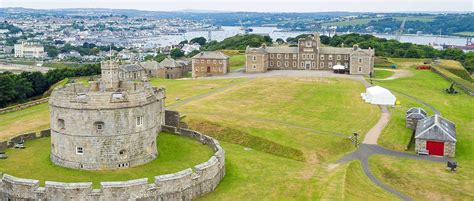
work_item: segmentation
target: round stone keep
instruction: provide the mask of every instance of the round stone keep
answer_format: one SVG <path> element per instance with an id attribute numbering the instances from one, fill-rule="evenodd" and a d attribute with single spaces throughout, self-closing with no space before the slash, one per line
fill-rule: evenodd
<path id="1" fill-rule="evenodd" d="M 53 92 L 49 101 L 51 124 L 51 159 L 53 163 L 61 166 L 78 169 L 99 170 L 126 168 L 141 165 L 155 159 L 158 154 L 156 142 L 157 136 L 161 130 L 164 114 L 164 89 L 159 89 L 147 86 L 146 82 L 121 82 L 108 88 L 102 79 L 100 82 L 90 82 L 89 87 L 76 83 L 57 88 Z"/>

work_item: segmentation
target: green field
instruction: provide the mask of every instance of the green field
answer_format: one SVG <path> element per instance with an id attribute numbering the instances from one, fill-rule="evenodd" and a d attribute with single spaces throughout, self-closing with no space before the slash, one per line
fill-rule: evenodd
<path id="1" fill-rule="evenodd" d="M 469 191 L 474 184 L 472 179 L 474 176 L 474 147 L 472 146 L 474 141 L 474 109 L 473 98 L 462 92 L 455 95 L 449 95 L 444 92 L 444 88 L 449 87 L 450 83 L 438 75 L 430 71 L 407 68 L 412 70 L 414 76 L 410 77 L 387 81 L 374 81 L 374 83 L 395 91 L 406 93 L 416 97 L 432 105 L 441 112 L 444 117 L 454 122 L 457 130 L 456 160 L 463 168 L 457 172 L 453 179 L 449 179 L 442 175 L 447 174 L 444 169 L 446 164 L 432 164 L 425 162 L 412 162 L 414 161 L 395 158 L 389 159 L 382 157 L 376 157 L 371 159 L 371 166 L 380 171 L 380 178 L 397 189 L 416 198 L 421 199 L 436 197 L 441 192 L 446 192 L 441 196 L 443 200 L 464 200 L 473 195 L 473 190 Z M 401 105 L 390 109 L 393 117 L 379 139 L 379 144 L 392 149 L 403 151 L 408 143 L 409 137 L 412 134 L 410 129 L 405 128 L 405 110 L 416 105 L 425 108 L 430 114 L 434 114 L 428 108 L 400 94 L 395 92 L 397 99 L 401 101 Z M 420 62 L 418 60 L 402 59 L 392 59 L 392 61 L 400 61 L 399 66 L 405 66 L 410 63 Z M 390 161 L 397 165 L 392 166 L 384 165 Z M 467 187 L 463 193 L 458 193 L 463 187 Z M 423 191 L 413 186 L 423 186 Z M 430 173 L 431 169 L 437 173 Z M 420 168 L 421 165 L 426 168 Z M 429 171 L 425 169 L 431 168 Z"/>
<path id="2" fill-rule="evenodd" d="M 245 54 L 237 54 L 239 55 L 234 55 L 230 56 L 229 62 L 230 68 L 231 72 L 232 71 L 236 70 L 245 66 Z"/>
<path id="3" fill-rule="evenodd" d="M 214 192 L 204 196 L 201 200 L 380 200 L 396 200 L 394 196 L 378 188 L 366 177 L 357 161 L 337 166 L 331 165 L 340 157 L 355 149 L 353 145 L 347 138 L 353 131 L 363 135 L 376 123 L 380 116 L 379 107 L 364 103 L 359 95 L 366 89 L 360 82 L 341 78 L 306 78 L 272 77 L 251 79 L 215 79 L 211 80 L 197 79 L 169 80 L 155 79 L 151 81 L 154 86 L 162 86 L 166 88 L 167 106 L 194 97 L 199 98 L 174 108 L 186 116 L 182 119 L 192 128 L 218 139 L 226 152 L 226 175 Z M 374 80 L 374 84 L 391 89 L 401 104 L 390 108 L 392 118 L 379 139 L 379 144 L 390 149 L 403 151 L 408 143 L 411 131 L 405 128 L 405 110 L 414 106 L 421 106 L 432 114 L 429 108 L 397 92 L 410 94 L 434 106 L 441 111 L 443 116 L 456 123 L 458 140 L 455 160 L 461 165 L 457 174 L 444 171 L 445 164 L 394 158 L 383 156 L 374 156 L 370 158 L 370 166 L 378 178 L 387 184 L 417 200 L 468 200 L 473 197 L 474 159 L 474 106 L 472 97 L 462 93 L 451 95 L 445 94 L 443 90 L 451 84 L 430 70 L 415 70 L 414 66 L 422 64 L 425 59 L 412 59 L 390 58 L 383 62 L 397 64 L 398 68 L 411 71 L 413 76 L 391 80 Z M 32 129 L 39 126 L 22 126 L 26 122 L 41 121 L 45 127 L 49 124 L 46 104 L 7 114 L 0 115 L 0 137 L 7 128 L 12 132 Z M 157 141 L 165 144 L 167 139 L 163 138 Z M 27 151 L 33 145 L 27 144 L 28 148 L 18 152 Z M 219 91 L 230 84 L 234 86 Z M 186 151 L 183 155 L 192 154 Z M 50 147 L 45 145 L 43 149 Z"/>
<path id="4" fill-rule="evenodd" d="M 18 111 L 4 114 L 0 114 L 0 139 L 7 139 L 16 135 L 26 133 L 26 132 L 37 131 L 44 129 L 49 128 L 49 113 L 47 104 L 46 103 L 31 107 Z M 245 79 L 233 79 L 211 80 L 181 80 L 159 79 L 151 79 L 152 86 L 162 86 L 166 87 L 166 103 L 167 105 L 175 103 L 191 97 L 200 94 L 212 91 L 231 83 L 243 80 Z M 60 86 L 65 84 L 69 81 L 66 79 L 52 86 L 53 87 Z M 77 82 L 87 84 L 87 78 L 77 78 Z M 45 93 L 50 94 L 51 90 Z"/>
<path id="5" fill-rule="evenodd" d="M 154 176 L 164 174 L 174 173 L 187 168 L 192 168 L 196 165 L 206 161 L 213 155 L 212 149 L 198 142 L 188 138 L 165 133 L 161 133 L 157 140 L 159 156 L 151 162 L 144 165 L 121 170 L 97 171 L 93 171 L 70 169 L 55 165 L 51 162 L 49 157 L 50 149 L 50 138 L 42 138 L 25 142 L 26 149 L 7 149 L 6 153 L 10 158 L 0 161 L 0 172 L 6 173 L 18 177 L 36 179 L 41 181 L 43 186 L 45 180 L 51 181 L 68 182 L 93 182 L 93 187 L 100 188 L 100 181 L 122 181 L 141 178 L 147 178 L 150 183 L 154 182 Z"/>
<path id="6" fill-rule="evenodd" d="M 386 70 L 379 70 L 375 69 L 374 76 L 371 78 L 378 79 L 382 79 L 387 78 L 392 76 L 395 72 Z"/>
<path id="7" fill-rule="evenodd" d="M 471 168 L 467 169 L 461 168 L 455 173 L 446 170 L 446 164 L 442 164 L 438 163 L 408 159 L 402 159 L 386 156 L 376 155 L 378 156 L 372 156 L 369 160 L 371 169 L 373 170 L 374 174 L 384 182 L 405 193 L 415 200 L 471 200 L 474 196 L 473 185 L 474 187 L 474 173 Z"/>

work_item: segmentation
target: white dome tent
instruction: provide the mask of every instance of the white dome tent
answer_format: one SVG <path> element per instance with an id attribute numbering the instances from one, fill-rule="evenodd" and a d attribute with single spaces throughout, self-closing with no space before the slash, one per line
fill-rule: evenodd
<path id="1" fill-rule="evenodd" d="M 365 93 L 361 93 L 362 98 L 367 102 L 372 104 L 383 105 L 395 105 L 396 97 L 388 90 L 382 87 L 378 86 L 373 86 L 368 88 L 367 88 Z"/>

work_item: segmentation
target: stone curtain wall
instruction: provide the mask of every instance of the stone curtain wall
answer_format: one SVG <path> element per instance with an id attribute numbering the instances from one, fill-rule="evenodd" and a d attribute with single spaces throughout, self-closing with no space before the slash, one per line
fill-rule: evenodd
<path id="1" fill-rule="evenodd" d="M 37 139 L 35 138 L 49 137 L 50 135 L 50 129 L 46 129 L 38 132 L 34 132 L 23 134 L 18 135 L 9 139 L 9 140 L 0 141 L 0 151 L 2 151 L 6 149 L 7 148 L 13 147 L 15 143 L 19 142 L 22 140 L 26 141 L 28 140 Z"/>
<path id="2" fill-rule="evenodd" d="M 16 105 L 0 109 L 0 114 L 2 114 L 12 112 L 23 109 L 33 106 L 48 102 L 49 98 L 48 96 L 47 98 L 37 99 L 39 100 L 30 101 L 26 103 Z"/>
<path id="3" fill-rule="evenodd" d="M 24 179 L 5 174 L 0 181 L 0 199 L 6 199 L 16 200 L 20 199 L 43 200 L 178 200 L 191 200 L 198 197 L 213 191 L 221 181 L 225 174 L 225 152 L 218 141 L 208 136 L 192 130 L 167 125 L 163 125 L 163 131 L 172 133 L 177 135 L 191 138 L 200 142 L 212 148 L 215 152 L 213 156 L 206 162 L 194 166 L 194 171 L 190 168 L 175 173 L 163 175 L 155 176 L 153 184 L 149 184 L 147 178 L 117 182 L 101 182 L 101 189 L 92 189 L 92 182 L 72 183 L 68 183 L 45 181 L 45 187 L 39 187 L 39 180 Z M 175 112 L 173 116 L 179 118 L 179 113 Z"/>

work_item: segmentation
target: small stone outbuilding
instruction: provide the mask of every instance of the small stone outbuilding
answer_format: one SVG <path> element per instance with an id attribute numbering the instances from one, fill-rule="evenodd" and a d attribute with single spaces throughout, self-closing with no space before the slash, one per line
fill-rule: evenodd
<path id="1" fill-rule="evenodd" d="M 415 133 L 415 151 L 418 153 L 422 152 L 426 152 L 430 155 L 453 157 L 455 156 L 456 136 L 456 131 L 455 124 L 437 114 L 435 115 L 418 121 Z"/>
<path id="2" fill-rule="evenodd" d="M 188 69 L 184 63 L 185 62 L 178 61 L 169 57 L 168 57 L 159 63 L 159 67 L 157 72 L 157 76 L 158 78 L 171 79 L 175 79 L 185 77 L 188 72 Z"/>
<path id="3" fill-rule="evenodd" d="M 427 113 L 424 109 L 416 107 L 411 107 L 413 108 L 408 109 L 406 113 L 406 127 L 415 130 L 417 126 L 417 122 L 427 117 Z"/>
<path id="4" fill-rule="evenodd" d="M 135 80 L 142 80 L 147 79 L 147 75 L 144 67 L 141 65 L 137 63 L 133 63 L 131 64 L 123 64 L 119 66 L 119 74 L 120 80 L 128 81 Z"/>

